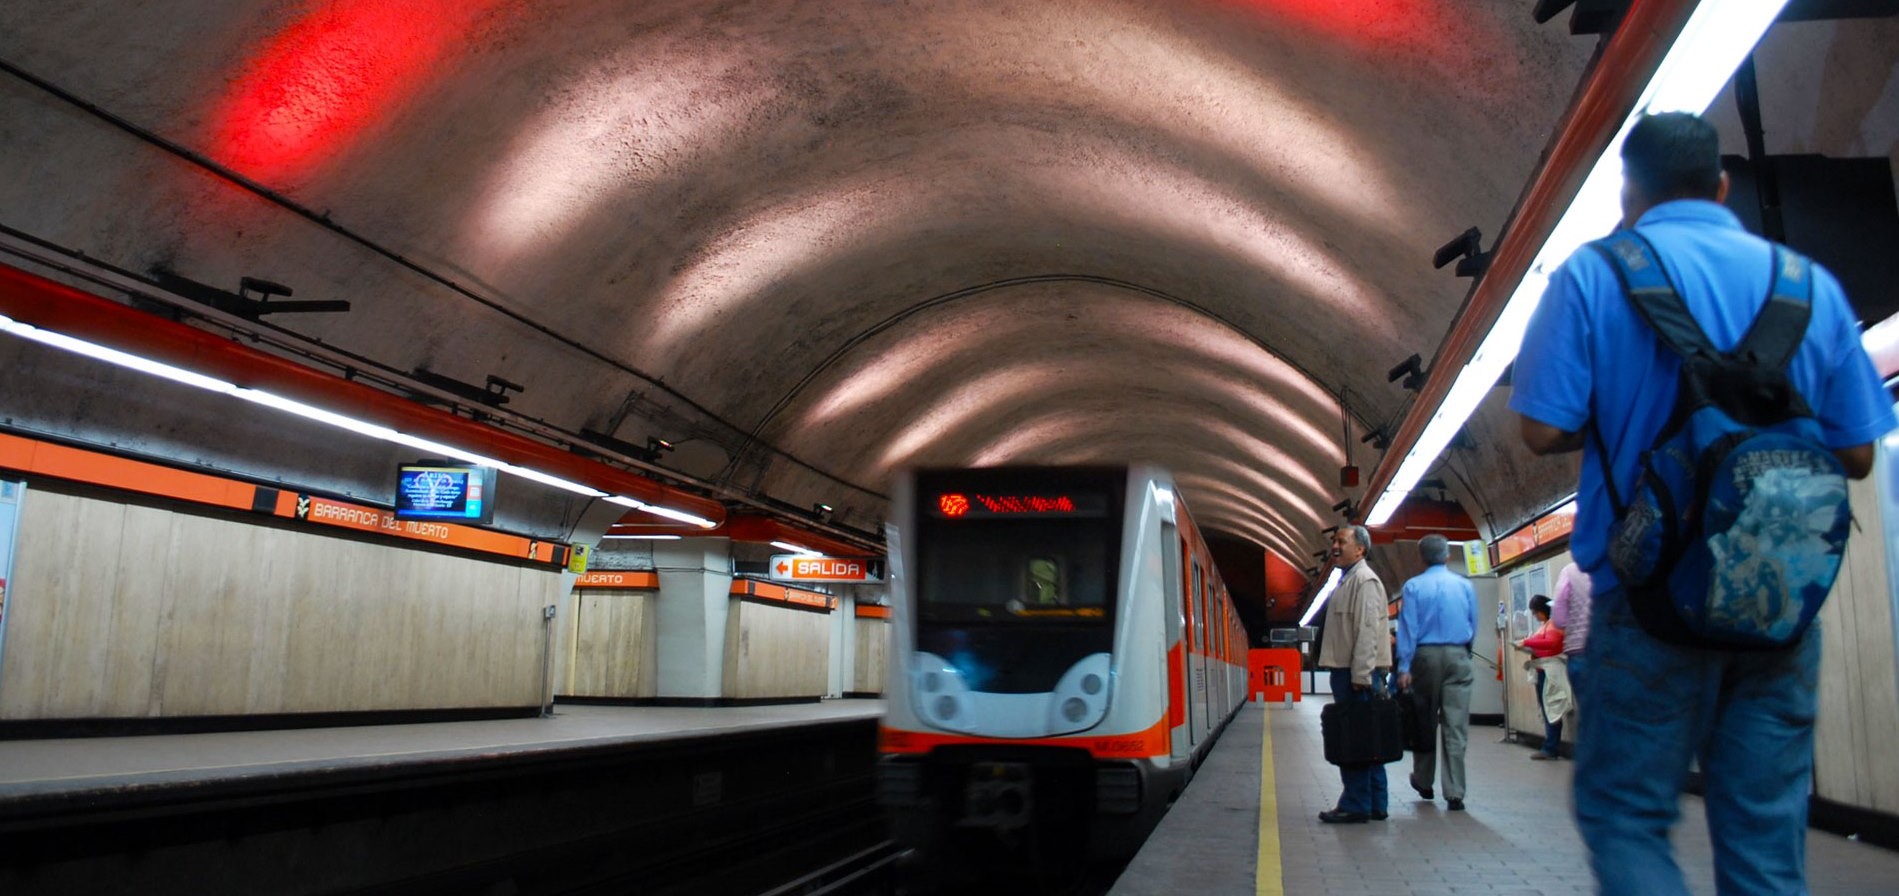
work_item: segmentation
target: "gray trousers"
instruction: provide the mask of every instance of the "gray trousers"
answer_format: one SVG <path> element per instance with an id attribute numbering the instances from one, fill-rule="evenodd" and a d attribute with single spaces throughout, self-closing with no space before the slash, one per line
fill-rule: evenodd
<path id="1" fill-rule="evenodd" d="M 1472 660 L 1468 649 L 1461 645 L 1423 645 L 1418 647 L 1412 661 L 1412 693 L 1425 743 L 1436 745 L 1440 726 L 1442 731 L 1442 748 L 1435 752 L 1413 752 L 1413 785 L 1425 789 L 1433 786 L 1439 754 L 1443 759 L 1443 794 L 1446 799 L 1463 799 L 1466 793 L 1465 761 L 1467 749 L 1471 691 L 1474 680 Z"/>

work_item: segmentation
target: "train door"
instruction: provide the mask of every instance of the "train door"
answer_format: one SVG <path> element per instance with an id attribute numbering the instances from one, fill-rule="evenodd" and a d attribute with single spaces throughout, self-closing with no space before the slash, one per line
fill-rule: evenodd
<path id="1" fill-rule="evenodd" d="M 1176 683 L 1182 683 L 1186 673 L 1187 638 L 1183 623 L 1183 609 L 1186 597 L 1183 593 L 1182 545 L 1177 525 L 1172 522 L 1162 522 L 1163 580 L 1163 614 L 1167 645 L 1181 645 L 1181 661 L 1170 662 L 1167 670 L 1169 703 L 1168 716 L 1170 729 L 1185 723 L 1187 733 L 1185 738 L 1170 738 L 1172 756 L 1176 759 L 1183 759 L 1190 755 L 1193 742 L 1193 727 L 1189 701 L 1185 699 L 1184 688 L 1176 689 Z"/>
<path id="2" fill-rule="evenodd" d="M 1196 683 L 1198 687 L 1202 720 L 1209 734 L 1218 721 L 1212 704 L 1214 685 L 1212 678 L 1212 620 L 1209 615 L 1209 597 L 1210 585 L 1200 565 L 1195 563 L 1195 592 L 1198 603 L 1197 625 L 1195 627 L 1197 668 Z"/>

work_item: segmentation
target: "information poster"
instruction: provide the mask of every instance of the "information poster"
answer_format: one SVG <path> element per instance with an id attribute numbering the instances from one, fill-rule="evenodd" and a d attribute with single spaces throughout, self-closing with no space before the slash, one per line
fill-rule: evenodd
<path id="1" fill-rule="evenodd" d="M 24 483 L 0 479 L 0 656 L 4 652 L 9 584 L 11 579 L 21 500 L 25 487 Z"/>
<path id="2" fill-rule="evenodd" d="M 1510 576 L 1510 630 L 1509 639 L 1514 640 L 1525 637 L 1531 633 L 1528 605 L 1530 594 L 1528 590 L 1527 572 L 1518 572 Z"/>

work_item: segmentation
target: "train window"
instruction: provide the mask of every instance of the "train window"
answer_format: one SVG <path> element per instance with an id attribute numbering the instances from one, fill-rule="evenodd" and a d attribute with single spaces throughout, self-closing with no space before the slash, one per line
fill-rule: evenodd
<path id="1" fill-rule="evenodd" d="M 1190 610 L 1192 635 L 1190 648 L 1197 651 L 1204 651 L 1205 606 L 1204 599 L 1204 587 L 1201 568 L 1197 561 L 1191 566 L 1191 601 Z"/>
<path id="2" fill-rule="evenodd" d="M 1032 556 L 1027 559 L 1023 569 L 1025 585 L 1022 594 L 1021 602 L 1024 607 L 1043 608 L 1066 606 L 1068 602 L 1060 562 L 1055 556 Z"/>
<path id="3" fill-rule="evenodd" d="M 994 519 L 977 524 L 961 523 L 936 529 L 930 542 L 920 544 L 918 598 L 921 619 L 936 621 L 1005 623 L 1033 619 L 1106 619 L 1111 595 L 1114 532 L 1106 519 L 1074 519 L 1055 524 L 1045 520 Z"/>

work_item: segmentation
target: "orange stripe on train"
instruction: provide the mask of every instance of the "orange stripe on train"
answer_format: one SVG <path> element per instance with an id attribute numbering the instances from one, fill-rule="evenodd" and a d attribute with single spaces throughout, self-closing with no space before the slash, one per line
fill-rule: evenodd
<path id="1" fill-rule="evenodd" d="M 1010 739 L 926 733 L 900 730 L 879 726 L 879 750 L 886 754 L 925 754 L 939 747 L 994 744 L 1013 746 L 1042 746 L 1087 749 L 1092 756 L 1099 759 L 1130 759 L 1163 756 L 1169 752 L 1168 728 L 1163 718 L 1144 731 L 1116 735 L 1021 739 Z"/>

